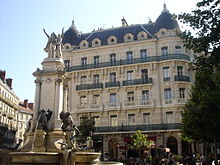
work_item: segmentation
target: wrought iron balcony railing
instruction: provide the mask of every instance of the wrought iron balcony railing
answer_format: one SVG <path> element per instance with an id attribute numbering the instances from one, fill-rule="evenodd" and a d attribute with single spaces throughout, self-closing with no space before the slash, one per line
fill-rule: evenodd
<path id="1" fill-rule="evenodd" d="M 120 87 L 120 81 L 115 81 L 113 82 L 106 82 L 105 84 L 105 88 L 116 87 Z"/>
<path id="2" fill-rule="evenodd" d="M 65 68 L 65 71 L 69 72 L 73 71 L 82 70 L 91 69 L 107 67 L 123 65 L 133 64 L 149 62 L 157 62 L 167 60 L 177 59 L 182 60 L 191 61 L 190 58 L 190 56 L 185 54 L 166 54 L 168 55 L 155 56 L 151 56 L 144 58 L 135 58 L 131 60 L 130 59 L 126 59 L 113 61 L 103 62 L 98 64 L 92 64 L 80 65 L 68 67 Z"/>
<path id="3" fill-rule="evenodd" d="M 103 88 L 103 83 L 96 83 L 92 84 L 88 84 L 76 85 L 76 90 L 85 90 L 92 89 Z"/>
<path id="4" fill-rule="evenodd" d="M 177 75 L 175 77 L 175 81 L 179 81 L 190 82 L 190 77 L 189 76 Z"/>
<path id="5" fill-rule="evenodd" d="M 114 132 L 122 132 L 135 131 L 139 130 L 144 131 L 150 131 L 167 130 L 180 129 L 181 127 L 181 123 L 171 123 L 167 124 L 154 124 L 138 125 L 134 125 L 130 126 L 126 125 L 125 127 L 125 125 L 117 126 L 110 126 L 96 127 L 95 133 Z"/>
<path id="6" fill-rule="evenodd" d="M 148 78 L 144 79 L 140 79 L 128 80 L 123 81 L 123 86 L 137 85 L 144 84 L 151 84 L 152 82 L 152 78 Z"/>

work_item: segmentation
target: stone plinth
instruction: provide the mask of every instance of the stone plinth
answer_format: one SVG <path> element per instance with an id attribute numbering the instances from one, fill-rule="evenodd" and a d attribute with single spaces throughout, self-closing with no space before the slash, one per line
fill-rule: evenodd
<path id="1" fill-rule="evenodd" d="M 12 152 L 11 154 L 10 152 L 11 161 L 11 165 L 43 165 L 41 164 L 48 165 L 61 165 L 62 163 L 62 154 L 57 153 L 45 152 Z"/>

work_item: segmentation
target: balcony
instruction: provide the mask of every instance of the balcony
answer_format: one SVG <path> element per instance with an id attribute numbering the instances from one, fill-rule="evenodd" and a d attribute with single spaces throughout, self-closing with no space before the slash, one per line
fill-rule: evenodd
<path id="1" fill-rule="evenodd" d="M 190 82 L 190 80 L 189 76 L 177 75 L 173 78 L 175 78 L 175 81 L 181 81 L 186 82 Z"/>
<path id="2" fill-rule="evenodd" d="M 122 105 L 122 109 L 128 109 L 133 108 L 131 109 L 136 108 L 143 108 L 152 107 L 153 105 L 153 101 L 151 100 L 140 100 L 136 101 L 131 101 L 123 102 Z"/>
<path id="3" fill-rule="evenodd" d="M 119 81 L 116 81 L 112 82 L 106 82 L 105 84 L 105 88 L 118 87 L 120 87 L 120 82 Z"/>
<path id="4" fill-rule="evenodd" d="M 152 78 L 148 78 L 146 79 L 141 79 L 127 80 L 123 81 L 123 86 L 139 85 L 144 84 L 152 84 Z"/>
<path id="5" fill-rule="evenodd" d="M 163 80 L 165 82 L 170 81 L 170 77 L 164 77 Z"/>
<path id="6" fill-rule="evenodd" d="M 93 89 L 97 89 L 101 88 L 102 90 L 103 86 L 103 83 L 95 83 L 93 84 L 88 84 L 76 85 L 76 90 L 84 90 Z"/>
<path id="7" fill-rule="evenodd" d="M 137 125 L 127 126 L 129 125 L 113 126 L 115 127 L 110 126 L 96 127 L 95 133 L 113 132 L 127 132 L 140 130 L 143 131 L 164 131 L 168 130 L 181 129 L 181 123 L 171 123 L 169 124 L 153 124 L 141 125 Z"/>
<path id="8" fill-rule="evenodd" d="M 93 64 L 81 65 L 73 66 L 66 68 L 65 67 L 65 71 L 69 72 L 73 71 L 82 70 L 92 69 L 108 67 L 115 66 L 125 65 L 132 64 L 142 63 L 151 62 L 158 62 L 167 60 L 171 60 L 175 59 L 180 60 L 191 61 L 189 55 L 181 54 L 170 54 L 166 55 L 156 56 L 151 56 L 144 58 L 135 58 L 131 60 L 125 59 L 121 60 L 117 60 L 113 62 L 112 61 L 99 63 L 97 66 L 97 64 Z"/>
<path id="9" fill-rule="evenodd" d="M 106 111 L 111 110 L 120 110 L 121 108 L 120 103 L 106 103 L 105 105 L 105 109 Z"/>
<path id="10" fill-rule="evenodd" d="M 103 110 L 103 105 L 101 104 L 81 104 L 83 105 L 78 105 L 76 106 L 77 108 L 76 112 L 78 113 L 89 112 L 98 112 Z"/>
<path id="11" fill-rule="evenodd" d="M 1 100 L 10 106 L 15 108 L 18 109 L 18 105 L 17 105 L 11 100 L 5 96 L 1 93 L 0 94 L 0 100 Z"/>

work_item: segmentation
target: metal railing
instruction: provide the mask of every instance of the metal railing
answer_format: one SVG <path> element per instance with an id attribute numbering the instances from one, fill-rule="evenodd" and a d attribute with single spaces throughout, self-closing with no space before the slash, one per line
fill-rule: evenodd
<path id="1" fill-rule="evenodd" d="M 120 81 L 115 81 L 113 82 L 106 82 L 105 84 L 105 88 L 116 87 L 120 87 Z"/>
<path id="2" fill-rule="evenodd" d="M 138 125 L 134 125 L 130 126 L 128 125 L 114 126 L 110 126 L 96 127 L 95 133 L 108 132 L 120 132 L 135 131 L 139 130 L 144 131 L 156 131 L 161 130 L 161 131 L 165 130 L 169 130 L 180 129 L 181 127 L 181 123 L 170 123 L 168 124 L 154 124 Z"/>
<path id="3" fill-rule="evenodd" d="M 190 77 L 189 76 L 177 75 L 173 78 L 175 78 L 175 81 L 179 81 L 190 82 Z"/>
<path id="4" fill-rule="evenodd" d="M 148 78 L 144 79 L 140 79 L 128 80 L 123 81 L 123 86 L 137 85 L 144 84 L 151 84 L 152 82 L 152 78 Z"/>
<path id="5" fill-rule="evenodd" d="M 91 84 L 88 84 L 76 85 L 76 90 L 83 90 L 92 89 L 103 88 L 103 83 L 95 83 Z"/>
<path id="6" fill-rule="evenodd" d="M 125 59 L 117 60 L 113 62 L 111 61 L 99 63 L 98 65 L 96 64 L 92 64 L 80 65 L 68 67 L 65 68 L 65 71 L 69 72 L 73 71 L 82 70 L 91 69 L 107 67 L 123 65 L 133 64 L 149 62 L 160 62 L 160 61 L 176 59 L 190 61 L 190 56 L 185 54 L 166 54 L 168 55 L 155 56 L 151 56 L 143 58 L 135 58 L 131 60 L 132 59 Z"/>

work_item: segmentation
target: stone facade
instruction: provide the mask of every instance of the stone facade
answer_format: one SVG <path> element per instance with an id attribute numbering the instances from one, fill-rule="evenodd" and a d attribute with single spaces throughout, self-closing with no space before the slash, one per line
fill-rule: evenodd
<path id="1" fill-rule="evenodd" d="M 0 148 L 9 148 L 13 146 L 16 141 L 17 120 L 18 112 L 18 107 L 19 99 L 16 95 L 12 89 L 12 79 L 8 78 L 7 79 L 5 78 L 6 74 L 6 71 L 4 71 L 0 70 Z"/>
<path id="2" fill-rule="evenodd" d="M 68 83 L 68 110 L 72 115 L 78 126 L 81 117 L 85 115 L 93 116 L 96 122 L 96 134 L 103 136 L 102 153 L 109 153 L 112 158 L 116 158 L 118 152 L 122 154 L 126 145 L 129 141 L 130 136 L 138 130 L 148 134 L 149 138 L 153 140 L 156 147 L 169 147 L 174 154 L 182 154 L 186 150 L 181 141 L 180 136 L 181 113 L 189 95 L 191 86 L 193 81 L 192 69 L 193 52 L 185 48 L 183 42 L 177 35 L 180 30 L 177 22 L 164 5 L 164 10 L 155 22 L 149 22 L 148 24 L 128 25 L 124 18 L 122 20 L 122 27 L 107 29 L 102 29 L 81 35 L 76 28 L 74 22 L 64 35 L 63 42 L 64 46 L 63 51 L 63 57 L 65 65 L 66 73 L 70 79 Z"/>

